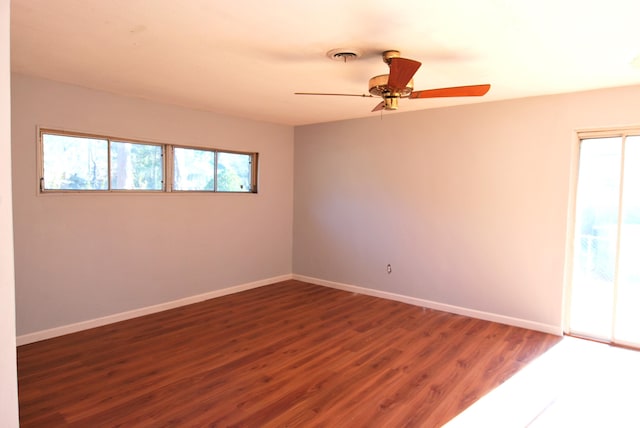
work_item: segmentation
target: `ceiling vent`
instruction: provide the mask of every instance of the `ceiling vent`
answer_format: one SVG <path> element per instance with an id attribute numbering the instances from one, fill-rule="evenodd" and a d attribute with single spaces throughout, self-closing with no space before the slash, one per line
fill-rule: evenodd
<path id="1" fill-rule="evenodd" d="M 346 62 L 355 60 L 361 56 L 360 52 L 354 49 L 338 48 L 340 49 L 333 49 L 327 52 L 327 57 L 333 60 L 338 61 Z"/>

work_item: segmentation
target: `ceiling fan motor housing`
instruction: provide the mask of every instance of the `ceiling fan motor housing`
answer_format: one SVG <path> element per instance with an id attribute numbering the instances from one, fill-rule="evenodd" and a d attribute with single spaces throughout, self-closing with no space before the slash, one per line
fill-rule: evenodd
<path id="1" fill-rule="evenodd" d="M 379 96 L 383 97 L 387 94 L 397 97 L 408 97 L 413 90 L 413 78 L 407 83 L 406 87 L 399 91 L 392 92 L 388 85 L 388 81 L 389 75 L 385 74 L 383 75 L 375 76 L 369 80 L 369 93 L 375 96 Z"/>

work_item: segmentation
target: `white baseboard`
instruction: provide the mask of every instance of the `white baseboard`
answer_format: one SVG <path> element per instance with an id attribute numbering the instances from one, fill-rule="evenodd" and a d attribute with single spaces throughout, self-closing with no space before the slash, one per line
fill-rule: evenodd
<path id="1" fill-rule="evenodd" d="M 561 336 L 563 332 L 561 327 L 502 315 L 455 306 L 413 297 L 331 281 L 295 274 L 288 274 L 209 292 L 172 301 L 98 318 L 27 334 L 15 337 L 17 346 L 23 345 L 117 322 L 167 310 L 191 304 L 214 298 L 268 285 L 274 283 L 292 279 L 355 293 L 397 301 L 413 305 L 457 314 L 543 332 Z"/>
<path id="2" fill-rule="evenodd" d="M 264 286 L 278 282 L 293 279 L 293 274 L 288 274 L 230 287 L 172 301 L 98 318 L 27 334 L 15 337 L 17 346 L 23 345 L 60 336 L 121 321 L 167 310 L 239 292 Z"/>
<path id="3" fill-rule="evenodd" d="M 417 298 L 383 291 L 309 277 L 301 275 L 293 274 L 293 279 L 314 284 L 370 296 L 382 298 L 401 302 L 417 306 L 453 313 L 470 317 L 514 326 L 542 332 L 555 335 L 562 336 L 563 332 L 561 326 L 551 325 L 518 318 L 461 307 Z"/>

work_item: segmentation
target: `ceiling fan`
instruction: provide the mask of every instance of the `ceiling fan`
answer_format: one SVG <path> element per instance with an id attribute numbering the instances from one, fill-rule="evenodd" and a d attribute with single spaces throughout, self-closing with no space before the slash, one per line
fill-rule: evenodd
<path id="1" fill-rule="evenodd" d="M 400 57 L 400 52 L 395 50 L 389 50 L 382 53 L 383 61 L 389 65 L 389 74 L 378 75 L 369 80 L 369 94 L 318 93 L 304 92 L 296 92 L 295 95 L 320 95 L 343 96 L 372 97 L 382 97 L 382 101 L 373 108 L 372 112 L 383 110 L 397 110 L 399 98 L 408 98 L 412 99 L 423 98 L 478 96 L 485 95 L 490 88 L 490 84 L 474 85 L 414 91 L 413 90 L 413 77 L 422 63 L 417 61 Z"/>

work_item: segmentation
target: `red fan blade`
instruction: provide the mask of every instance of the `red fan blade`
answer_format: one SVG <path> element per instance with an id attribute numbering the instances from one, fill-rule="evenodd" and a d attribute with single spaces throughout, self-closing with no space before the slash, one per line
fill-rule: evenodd
<path id="1" fill-rule="evenodd" d="M 456 97 L 473 96 L 482 96 L 486 94 L 490 88 L 490 84 L 484 84 L 482 85 L 475 85 L 445 88 L 427 90 L 415 91 L 412 92 L 409 97 L 413 99 L 418 98 Z"/>
<path id="2" fill-rule="evenodd" d="M 297 92 L 293 94 L 300 95 L 319 95 L 338 96 L 342 96 L 363 97 L 373 97 L 373 95 L 367 94 L 354 94 L 334 93 L 315 93 L 301 92 Z"/>
<path id="3" fill-rule="evenodd" d="M 395 57 L 390 60 L 390 71 L 388 81 L 389 88 L 393 91 L 398 91 L 404 89 L 411 80 L 421 65 L 420 62 L 405 58 Z"/>
<path id="4" fill-rule="evenodd" d="M 385 106 L 385 102 L 383 101 L 380 102 L 380 103 L 376 105 L 372 111 L 373 112 L 383 110 Z"/>

